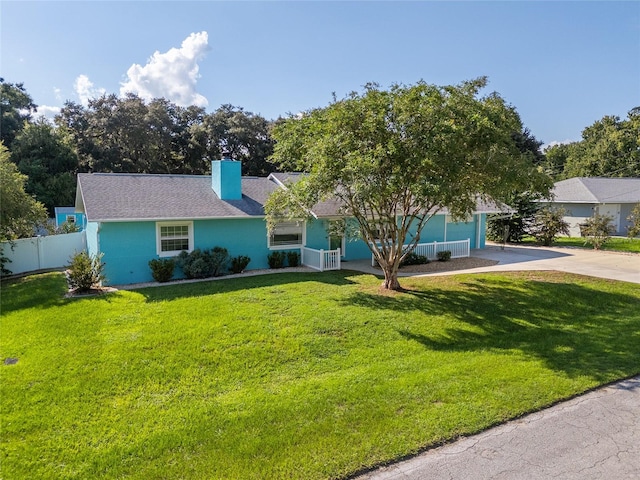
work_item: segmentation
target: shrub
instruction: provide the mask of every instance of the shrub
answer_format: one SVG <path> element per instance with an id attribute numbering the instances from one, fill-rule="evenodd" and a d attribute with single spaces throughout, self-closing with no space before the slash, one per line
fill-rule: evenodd
<path id="1" fill-rule="evenodd" d="M 9 263 L 12 263 L 12 260 L 9 258 L 4 256 L 3 246 L 1 244 L 0 247 L 0 276 L 12 275 L 12 271 L 5 266 Z"/>
<path id="2" fill-rule="evenodd" d="M 272 269 L 283 268 L 286 255 L 285 252 L 279 251 L 274 251 L 269 254 L 267 258 L 269 267 Z"/>
<path id="3" fill-rule="evenodd" d="M 530 223 L 527 230 L 529 234 L 533 236 L 538 242 L 545 246 L 550 246 L 559 234 L 569 235 L 569 224 L 563 219 L 566 214 L 566 210 L 561 208 L 542 207 L 535 215 L 533 219 Z"/>
<path id="4" fill-rule="evenodd" d="M 410 252 L 404 259 L 401 264 L 401 266 L 416 265 L 420 265 L 430 263 L 427 257 L 423 255 L 416 254 L 415 252 Z"/>
<path id="5" fill-rule="evenodd" d="M 160 259 L 153 259 L 148 262 L 150 268 L 152 273 L 154 280 L 158 282 L 166 282 L 170 280 L 173 276 L 173 274 L 176 263 L 175 259 L 171 258 L 164 258 Z"/>
<path id="6" fill-rule="evenodd" d="M 288 251 L 286 253 L 288 265 L 290 267 L 296 267 L 300 265 L 300 256 L 299 252 L 295 251 Z"/>
<path id="7" fill-rule="evenodd" d="M 451 258 L 451 251 L 447 250 L 443 251 L 437 252 L 437 259 L 440 261 L 449 261 Z"/>
<path id="8" fill-rule="evenodd" d="M 241 255 L 236 257 L 231 258 L 231 271 L 234 273 L 242 273 L 250 262 L 250 257 Z"/>
<path id="9" fill-rule="evenodd" d="M 614 228 L 612 224 L 612 217 L 598 214 L 596 214 L 587 220 L 581 227 L 582 234 L 586 237 L 585 244 L 591 244 L 595 250 L 601 249 L 610 238 Z"/>
<path id="10" fill-rule="evenodd" d="M 91 290 L 94 286 L 98 286 L 105 278 L 103 274 L 104 263 L 100 262 L 104 254 L 94 255 L 90 256 L 86 251 L 82 251 L 73 255 L 70 260 L 70 264 L 68 267 L 68 280 L 71 287 L 81 292 Z"/>
<path id="11" fill-rule="evenodd" d="M 55 233 L 58 234 L 65 234 L 79 232 L 81 231 L 79 226 L 77 224 L 69 222 L 64 222 L 56 229 Z"/>
<path id="12" fill-rule="evenodd" d="M 223 275 L 227 271 L 229 259 L 228 251 L 224 248 L 220 247 L 214 247 L 213 249 L 207 250 L 194 249 L 191 253 L 184 251 L 180 253 L 177 258 L 177 264 L 183 271 L 187 278 L 204 278 Z"/>

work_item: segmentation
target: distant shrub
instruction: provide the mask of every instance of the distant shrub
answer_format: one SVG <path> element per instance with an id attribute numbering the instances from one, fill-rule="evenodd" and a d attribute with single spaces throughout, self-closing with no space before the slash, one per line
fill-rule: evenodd
<path id="1" fill-rule="evenodd" d="M 287 262 L 289 267 L 296 267 L 300 265 L 300 253 L 296 251 L 288 251 L 287 253 L 286 251 L 287 258 Z"/>
<path id="2" fill-rule="evenodd" d="M 56 234 L 64 234 L 80 232 L 81 231 L 80 226 L 79 226 L 75 223 L 67 222 L 63 222 L 55 231 Z"/>
<path id="3" fill-rule="evenodd" d="M 90 290 L 95 286 L 99 286 L 101 282 L 105 280 L 103 273 L 104 264 L 101 260 L 104 254 L 90 255 L 85 251 L 73 255 L 70 260 L 68 276 L 68 280 L 71 287 L 81 292 Z"/>
<path id="4" fill-rule="evenodd" d="M 544 207 L 536 212 L 526 231 L 537 240 L 536 241 L 545 246 L 551 246 L 556 237 L 560 234 L 570 235 L 569 224 L 563 219 L 567 213 L 564 208 L 558 208 Z"/>
<path id="5" fill-rule="evenodd" d="M 170 280 L 173 276 L 174 270 L 176 263 L 175 259 L 171 258 L 163 258 L 159 259 L 153 259 L 148 262 L 150 268 L 152 273 L 154 280 L 158 282 L 166 282 Z"/>
<path id="6" fill-rule="evenodd" d="M 228 269 L 229 258 L 228 251 L 224 248 L 218 246 L 213 248 L 204 250 L 196 249 L 189 253 L 185 251 L 181 252 L 177 258 L 177 264 L 182 270 L 187 278 L 205 278 L 223 275 Z"/>
<path id="7" fill-rule="evenodd" d="M 596 214 L 592 217 L 587 219 L 585 223 L 581 227 L 581 232 L 585 238 L 585 244 L 591 244 L 595 250 L 600 250 L 610 238 L 614 230 L 614 227 L 612 223 L 612 217 L 604 215 Z"/>
<path id="8" fill-rule="evenodd" d="M 236 257 L 231 258 L 231 266 L 230 268 L 233 274 L 242 273 L 250 262 L 250 257 L 241 255 Z"/>
<path id="9" fill-rule="evenodd" d="M 451 258 L 451 251 L 447 250 L 443 251 L 437 252 L 437 259 L 440 261 L 449 261 Z"/>
<path id="10" fill-rule="evenodd" d="M 283 268 L 285 261 L 286 253 L 281 251 L 274 251 L 269 254 L 267 258 L 268 264 L 271 269 Z"/>
<path id="11" fill-rule="evenodd" d="M 417 254 L 411 251 L 404 259 L 401 264 L 401 266 L 417 265 L 421 265 L 429 263 L 427 256 Z"/>

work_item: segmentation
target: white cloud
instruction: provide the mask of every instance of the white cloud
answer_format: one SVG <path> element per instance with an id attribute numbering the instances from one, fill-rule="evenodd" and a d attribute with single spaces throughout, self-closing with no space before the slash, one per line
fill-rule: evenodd
<path id="1" fill-rule="evenodd" d="M 96 88 L 93 83 L 89 79 L 87 75 L 81 74 L 76 79 L 74 83 L 74 88 L 76 93 L 79 98 L 82 105 L 87 106 L 90 99 L 96 98 L 102 96 L 107 92 L 104 88 Z"/>
<path id="2" fill-rule="evenodd" d="M 51 123 L 56 115 L 60 113 L 61 107 L 43 105 L 39 105 L 36 112 L 31 114 L 33 119 L 36 120 L 41 118 L 45 119 Z"/>
<path id="3" fill-rule="evenodd" d="M 129 93 L 134 93 L 146 100 L 162 97 L 180 106 L 187 106 L 194 105 L 204 107 L 208 105 L 208 100 L 196 91 L 196 85 L 199 78 L 199 62 L 209 49 L 207 32 L 191 33 L 182 43 L 180 48 L 172 48 L 164 54 L 156 51 L 144 66 L 134 64 L 127 70 L 127 81 L 121 83 L 120 96 Z"/>
<path id="4" fill-rule="evenodd" d="M 60 101 L 64 100 L 62 98 L 62 91 L 60 88 L 54 87 L 54 89 L 53 89 L 56 100 Z"/>
<path id="5" fill-rule="evenodd" d="M 560 141 L 552 141 L 546 144 L 542 145 L 541 150 L 543 153 L 545 152 L 550 148 L 557 145 L 574 143 L 577 140 L 567 139 L 566 140 Z"/>

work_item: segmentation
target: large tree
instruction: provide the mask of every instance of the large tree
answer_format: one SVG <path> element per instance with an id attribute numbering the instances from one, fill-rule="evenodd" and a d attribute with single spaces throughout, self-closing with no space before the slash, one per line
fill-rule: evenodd
<path id="1" fill-rule="evenodd" d="M 27 177 L 19 172 L 16 166 L 10 159 L 9 150 L 0 142 L 0 186 L 0 241 L 14 240 L 20 238 L 30 237 L 34 235 L 36 227 L 47 221 L 47 213 L 44 205 L 25 192 L 24 187 Z"/>
<path id="2" fill-rule="evenodd" d="M 46 207 L 51 217 L 54 213 L 54 207 L 71 205 L 75 202 L 76 176 L 78 165 L 77 155 L 55 128 L 45 120 L 42 119 L 34 123 L 27 124 L 14 141 L 11 151 L 11 160 L 17 164 L 19 170 L 28 177 L 25 188 L 26 192 L 32 195 Z"/>
<path id="3" fill-rule="evenodd" d="M 280 219 L 298 217 L 322 199 L 335 198 L 342 204 L 343 214 L 355 218 L 361 236 L 369 245 L 385 276 L 383 288 L 399 290 L 398 269 L 401 262 L 419 242 L 421 232 L 431 217 L 446 207 L 454 216 L 463 217 L 472 212 L 481 198 L 499 201 L 515 190 L 524 190 L 538 174 L 529 157 L 519 152 L 513 134 L 524 131 L 517 113 L 496 93 L 480 97 L 480 91 L 488 84 L 485 77 L 455 85 L 440 87 L 420 82 L 412 86 L 396 85 L 385 91 L 374 84 L 367 85 L 362 93 L 355 92 L 340 100 L 335 99 L 330 105 L 293 116 L 275 126 L 272 134 L 276 142 L 273 159 L 281 168 L 306 172 L 305 178 L 271 195 L 266 205 L 268 223 L 271 228 Z"/>
<path id="4" fill-rule="evenodd" d="M 3 78 L 0 78 L 0 139 L 7 148 L 11 148 L 12 143 L 18 133 L 24 126 L 25 122 L 31 120 L 31 114 L 36 111 L 37 107 L 28 93 L 22 83 L 13 84 L 5 82 Z"/>

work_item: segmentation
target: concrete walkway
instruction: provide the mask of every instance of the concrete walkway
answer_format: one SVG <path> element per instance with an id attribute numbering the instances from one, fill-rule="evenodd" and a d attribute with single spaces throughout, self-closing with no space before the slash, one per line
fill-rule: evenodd
<path id="1" fill-rule="evenodd" d="M 426 452 L 411 459 L 360 476 L 357 480 L 485 480 L 608 479 L 606 480 L 640 479 L 640 376 L 590 392 L 571 400 L 507 423 L 484 432 Z"/>

